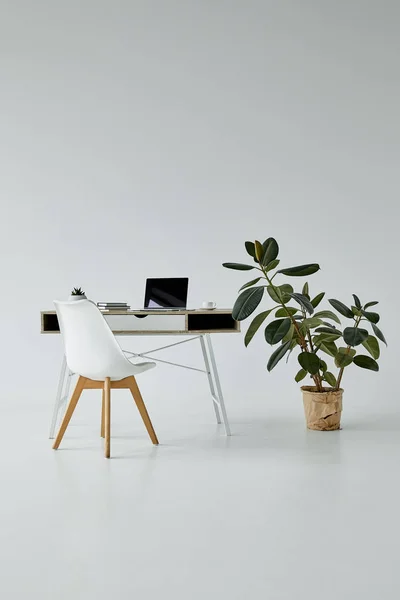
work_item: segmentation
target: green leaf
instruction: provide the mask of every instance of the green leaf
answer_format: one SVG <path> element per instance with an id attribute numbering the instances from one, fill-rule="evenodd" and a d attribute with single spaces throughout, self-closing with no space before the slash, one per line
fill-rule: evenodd
<path id="1" fill-rule="evenodd" d="M 262 259 L 262 263 L 264 266 L 268 265 L 278 257 L 279 251 L 279 247 L 277 241 L 273 238 L 269 238 L 263 243 L 263 247 L 264 253 Z"/>
<path id="2" fill-rule="evenodd" d="M 267 370 L 270 372 L 289 350 L 291 346 L 291 342 L 289 341 L 284 344 L 280 346 L 274 351 L 269 360 L 267 366 Z"/>
<path id="3" fill-rule="evenodd" d="M 273 286 L 268 286 L 267 289 L 268 293 L 273 300 L 278 303 L 287 303 L 290 299 L 290 295 L 293 291 L 293 287 L 289 284 L 284 284 L 280 286 L 271 287 Z"/>
<path id="4" fill-rule="evenodd" d="M 323 333 L 338 336 L 336 337 L 340 337 L 342 335 L 341 331 L 335 328 L 331 327 L 325 327 L 327 326 L 323 327 L 319 327 L 316 329 L 316 333 Z"/>
<path id="5" fill-rule="evenodd" d="M 335 387 L 337 382 L 335 377 L 331 372 L 327 371 L 324 374 L 324 379 L 331 387 Z"/>
<path id="6" fill-rule="evenodd" d="M 316 296 L 311 301 L 312 306 L 315 308 L 319 305 L 323 298 L 324 298 L 325 294 L 323 291 Z"/>
<path id="7" fill-rule="evenodd" d="M 369 337 L 368 331 L 364 329 L 353 327 L 348 327 L 344 329 L 343 334 L 344 341 L 350 346 L 356 346 L 360 344 Z"/>
<path id="8" fill-rule="evenodd" d="M 290 319 L 286 318 L 287 319 L 280 319 L 273 321 L 266 327 L 265 332 L 265 338 L 268 344 L 273 345 L 281 341 L 285 336 L 288 332 L 292 323 Z"/>
<path id="9" fill-rule="evenodd" d="M 255 253 L 257 261 L 261 264 L 264 251 L 262 244 L 257 239 L 255 242 Z"/>
<path id="10" fill-rule="evenodd" d="M 298 382 L 299 382 L 304 379 L 307 375 L 307 371 L 304 369 L 300 369 L 296 375 L 295 377 L 295 381 Z"/>
<path id="11" fill-rule="evenodd" d="M 377 362 L 372 358 L 366 355 L 357 355 L 353 360 L 354 364 L 355 364 L 359 367 L 377 372 L 378 370 L 379 372 L 379 366 Z"/>
<path id="12" fill-rule="evenodd" d="M 327 354 L 333 357 L 335 357 L 337 353 L 337 347 L 335 343 L 335 342 L 322 341 L 318 344 L 318 348 L 320 349 Z"/>
<path id="13" fill-rule="evenodd" d="M 254 266 L 247 265 L 239 263 L 223 263 L 223 265 L 222 266 L 229 269 L 246 271 L 247 270 L 251 270 L 255 268 Z"/>
<path id="14" fill-rule="evenodd" d="M 381 330 L 373 323 L 372 322 L 372 327 L 375 334 L 377 338 L 383 342 L 387 347 L 387 343 L 383 334 Z"/>
<path id="15" fill-rule="evenodd" d="M 356 350 L 353 348 L 343 347 L 339 347 L 338 349 L 338 353 L 347 354 L 353 358 L 356 354 Z"/>
<path id="16" fill-rule="evenodd" d="M 354 297 L 355 304 L 358 309 L 361 309 L 362 305 L 361 306 L 361 301 L 359 299 L 357 295 L 353 294 L 353 299 Z"/>
<path id="17" fill-rule="evenodd" d="M 307 282 L 306 282 L 303 287 L 302 290 L 302 294 L 308 296 L 309 292 L 309 286 Z"/>
<path id="18" fill-rule="evenodd" d="M 325 343 L 334 342 L 340 338 L 340 334 L 333 334 L 321 333 L 317 336 L 314 336 L 313 339 L 314 345 L 315 343 L 318 347 L 321 343 Z"/>
<path id="19" fill-rule="evenodd" d="M 341 324 L 341 322 L 339 318 L 338 318 L 336 314 L 329 310 L 322 310 L 324 311 L 319 311 L 313 315 L 316 317 L 321 318 L 325 318 L 330 319 L 336 322 L 336 323 Z"/>
<path id="20" fill-rule="evenodd" d="M 282 343 L 289 341 L 292 341 L 295 329 L 292 320 L 288 331 L 284 337 L 283 336 Z"/>
<path id="21" fill-rule="evenodd" d="M 289 295 L 305 309 L 309 314 L 313 314 L 314 310 L 314 309 L 311 302 L 309 301 L 307 297 L 301 294 L 297 293 L 290 293 Z"/>
<path id="22" fill-rule="evenodd" d="M 329 299 L 328 301 L 339 313 L 348 318 L 354 318 L 353 315 L 352 311 L 344 304 L 338 300 L 334 299 Z"/>
<path id="23" fill-rule="evenodd" d="M 368 319 L 371 323 L 377 324 L 379 322 L 380 318 L 379 314 L 375 312 L 370 312 L 363 310 L 361 311 L 364 317 Z"/>
<path id="24" fill-rule="evenodd" d="M 279 265 L 280 261 L 279 259 L 274 259 L 276 260 L 273 260 L 268 264 L 265 266 L 265 271 L 268 272 L 274 269 Z"/>
<path id="25" fill-rule="evenodd" d="M 262 299 L 264 292 L 264 287 L 257 287 L 244 290 L 238 297 L 235 303 L 232 311 L 232 315 L 235 320 L 240 321 L 245 319 L 252 314 L 257 307 L 260 303 Z"/>
<path id="26" fill-rule="evenodd" d="M 320 371 L 321 369 L 324 374 L 326 372 L 328 367 L 327 368 L 327 363 L 323 360 L 320 358 Z"/>
<path id="27" fill-rule="evenodd" d="M 351 308 L 353 315 L 357 316 L 361 316 L 362 315 L 362 311 L 355 306 L 351 306 Z"/>
<path id="28" fill-rule="evenodd" d="M 366 309 L 372 306 L 374 306 L 378 304 L 380 302 L 376 301 L 372 301 L 367 303 L 366 302 L 364 309 Z"/>
<path id="29" fill-rule="evenodd" d="M 302 321 L 302 325 L 304 325 L 306 329 L 312 329 L 316 327 L 317 327 L 323 323 L 321 319 L 316 318 L 313 316 L 314 317 L 306 318 Z"/>
<path id="30" fill-rule="evenodd" d="M 308 372 L 313 375 L 319 372 L 320 364 L 320 360 L 318 356 L 314 353 L 308 352 L 301 352 L 298 357 L 298 361 L 303 369 L 304 369 Z"/>
<path id="31" fill-rule="evenodd" d="M 307 264 L 294 267 L 286 268 L 279 271 L 278 272 L 285 275 L 290 276 L 305 276 L 310 275 L 318 271 L 320 268 L 318 264 Z"/>
<path id="32" fill-rule="evenodd" d="M 351 364 L 353 361 L 352 355 L 338 352 L 335 358 L 335 365 L 339 368 L 344 368 Z"/>
<path id="33" fill-rule="evenodd" d="M 276 311 L 275 316 L 279 318 L 284 318 L 288 316 L 288 312 L 291 316 L 294 315 L 297 311 L 298 313 L 298 309 L 293 307 L 286 306 L 286 309 L 282 308 L 280 308 Z"/>
<path id="34" fill-rule="evenodd" d="M 374 359 L 378 359 L 380 355 L 380 349 L 378 340 L 373 336 L 369 335 L 367 339 L 362 342 L 363 347 L 364 346 Z"/>
<path id="35" fill-rule="evenodd" d="M 257 278 L 245 284 L 240 288 L 239 292 L 246 288 L 250 287 L 256 284 L 262 278 L 260 277 Z"/>
<path id="36" fill-rule="evenodd" d="M 245 247 L 247 252 L 251 257 L 255 258 L 255 245 L 254 243 L 250 241 L 246 241 L 245 243 Z"/>
<path id="37" fill-rule="evenodd" d="M 246 333 L 244 341 L 246 347 L 247 347 L 257 331 L 261 325 L 269 315 L 274 309 L 270 309 L 259 314 L 254 318 L 249 327 Z"/>

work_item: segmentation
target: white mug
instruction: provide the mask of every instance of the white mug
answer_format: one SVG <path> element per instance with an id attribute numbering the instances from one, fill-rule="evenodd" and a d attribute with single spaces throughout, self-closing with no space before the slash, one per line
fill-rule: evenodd
<path id="1" fill-rule="evenodd" d="M 216 302 L 208 301 L 204 301 L 202 304 L 202 308 L 207 309 L 211 309 L 216 307 Z"/>

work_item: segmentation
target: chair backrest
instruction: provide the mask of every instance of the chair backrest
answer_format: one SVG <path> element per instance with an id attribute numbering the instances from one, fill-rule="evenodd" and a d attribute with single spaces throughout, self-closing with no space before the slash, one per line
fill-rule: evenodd
<path id="1" fill-rule="evenodd" d="M 66 302 L 54 301 L 61 332 L 63 337 L 67 364 L 71 371 L 85 377 L 92 379 L 103 379 L 114 373 L 118 373 L 126 369 L 127 360 L 102 314 L 94 303 L 86 299 Z"/>

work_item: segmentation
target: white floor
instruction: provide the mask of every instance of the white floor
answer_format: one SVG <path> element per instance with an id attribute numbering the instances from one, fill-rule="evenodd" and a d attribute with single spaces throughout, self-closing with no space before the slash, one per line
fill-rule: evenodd
<path id="1" fill-rule="evenodd" d="M 211 412 L 181 413 L 179 421 L 165 417 L 153 420 L 162 445 L 152 447 L 134 410 L 117 407 L 114 413 L 111 461 L 103 459 L 97 410 L 87 403 L 79 410 L 58 453 L 51 450 L 51 443 L 46 437 L 50 409 L 23 409 L 4 402 L 0 409 L 1 454 L 0 529 L 0 596 L 6 600 L 48 600 L 156 599 L 193 600 L 215 599 L 328 600 L 396 600 L 400 597 L 400 580 L 398 576 L 400 492 L 399 469 L 400 445 L 400 423 L 388 416 L 379 420 L 350 418 L 341 432 L 322 433 L 306 431 L 300 418 L 289 421 L 279 413 L 265 420 L 256 414 L 247 414 L 245 419 L 232 415 L 233 436 L 227 439 L 213 422 Z"/>

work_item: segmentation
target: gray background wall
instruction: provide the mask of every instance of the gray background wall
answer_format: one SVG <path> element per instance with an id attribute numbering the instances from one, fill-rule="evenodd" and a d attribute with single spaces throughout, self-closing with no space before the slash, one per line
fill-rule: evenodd
<path id="1" fill-rule="evenodd" d="M 140 307 L 146 276 L 190 275 L 190 306 L 212 298 L 222 307 L 231 306 L 246 276 L 222 269 L 223 260 L 244 260 L 243 240 L 276 236 L 285 265 L 319 261 L 323 271 L 309 279 L 313 289 L 349 302 L 353 291 L 364 300 L 381 300 L 382 325 L 391 347 L 383 352 L 380 375 L 353 369 L 345 376 L 347 419 L 375 419 L 378 413 L 398 408 L 393 388 L 399 327 L 393 313 L 398 291 L 399 37 L 399 6 L 395 1 L 234 1 L 221 0 L 177 1 L 2 1 L 0 24 L 0 93 L 1 311 L 3 401 L 27 403 L 51 403 L 61 354 L 60 338 L 39 336 L 39 310 L 52 308 L 52 298 L 65 298 L 73 285 L 82 285 L 92 299 L 126 300 Z M 239 424 L 254 416 L 301 415 L 301 404 L 292 378 L 297 364 L 281 365 L 269 376 L 264 369 L 270 352 L 260 336 L 247 351 L 239 336 L 216 338 L 216 349 L 230 412 Z M 175 372 L 161 367 L 142 383 L 154 410 L 161 410 L 161 398 L 169 401 L 163 410 L 191 412 L 207 387 L 185 371 L 178 383 Z M 195 348 L 174 353 L 189 362 L 199 358 Z M 131 340 L 127 346 L 137 348 L 139 343 Z"/>

